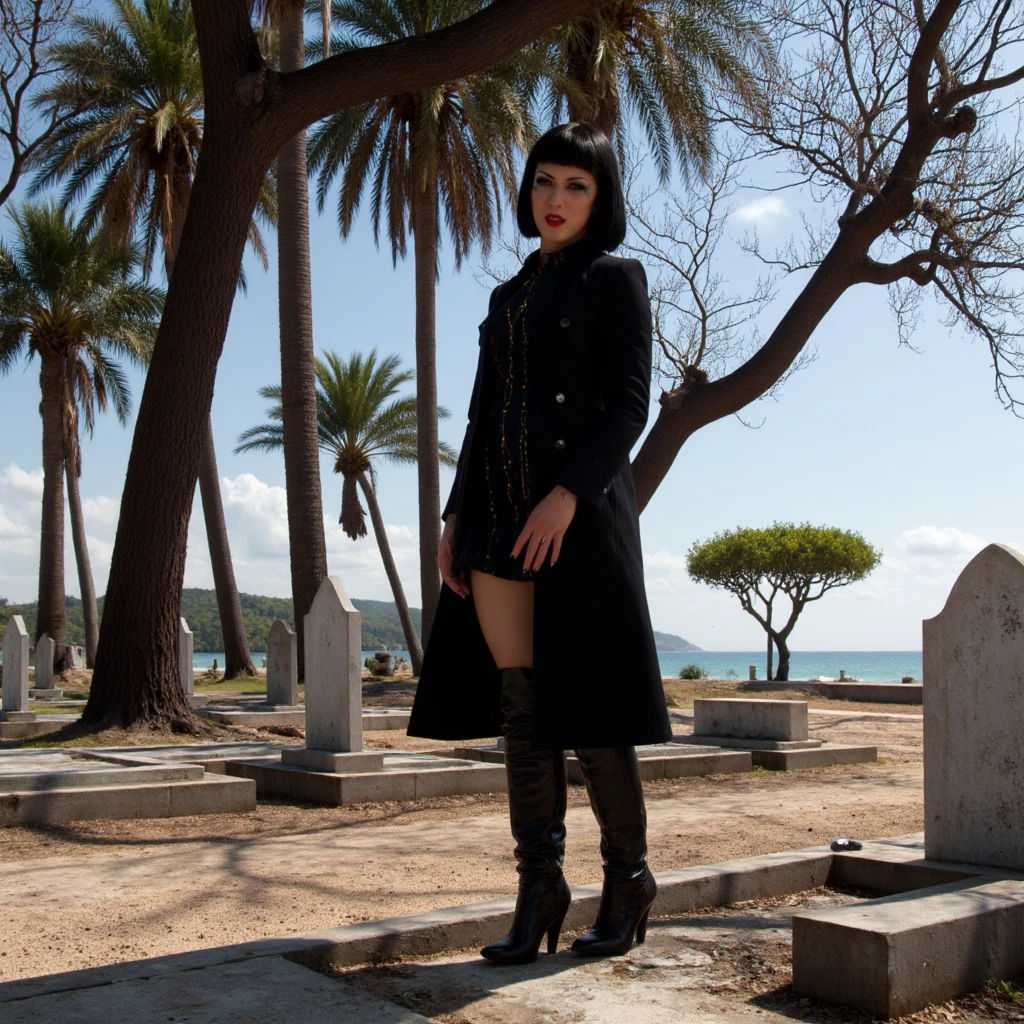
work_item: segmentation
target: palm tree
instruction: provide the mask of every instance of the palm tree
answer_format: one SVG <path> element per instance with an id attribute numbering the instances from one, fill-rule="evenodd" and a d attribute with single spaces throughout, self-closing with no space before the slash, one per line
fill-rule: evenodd
<path id="1" fill-rule="evenodd" d="M 276 163 L 280 212 L 278 223 L 278 265 L 282 406 L 284 417 L 284 447 L 291 583 L 298 637 L 298 672 L 304 677 L 304 619 L 327 572 L 326 544 L 322 514 L 322 495 L 319 466 L 315 356 L 312 322 L 308 178 L 306 162 L 306 134 L 304 130 L 283 145 Z M 277 61 L 281 72 L 293 72 L 305 66 L 304 0 L 257 0 L 256 13 L 277 35 Z M 325 31 L 329 25 L 330 8 L 326 0 L 319 0 Z"/>
<path id="2" fill-rule="evenodd" d="M 415 675 L 419 674 L 422 661 L 422 647 L 411 618 L 401 581 L 392 555 L 376 495 L 375 458 L 401 464 L 414 464 L 417 460 L 416 397 L 393 398 L 401 386 L 414 379 L 412 371 L 399 371 L 400 359 L 396 354 L 379 361 L 376 348 L 364 357 L 354 352 L 345 363 L 336 353 L 327 351 L 316 363 L 318 390 L 318 431 L 320 448 L 334 456 L 334 470 L 343 476 L 342 504 L 339 522 L 354 541 L 366 535 L 365 514 L 359 502 L 357 487 L 361 488 L 368 505 L 376 539 L 395 600 Z M 261 388 L 260 396 L 277 403 L 269 411 L 271 422 L 250 428 L 241 435 L 235 452 L 283 448 L 281 389 L 278 385 Z M 457 453 L 445 442 L 440 443 L 440 461 L 451 468 L 457 464 Z M 437 412 L 442 419 L 451 414 L 442 406 Z"/>
<path id="3" fill-rule="evenodd" d="M 145 258 L 138 248 L 91 234 L 87 225 L 53 204 L 26 204 L 11 211 L 15 237 L 10 247 L 0 243 L 0 373 L 9 371 L 23 350 L 29 359 L 40 356 L 40 374 L 44 484 L 41 527 L 37 638 L 46 632 L 55 642 L 55 670 L 67 668 L 64 573 L 64 468 L 72 431 L 77 432 L 75 402 L 69 381 L 72 373 L 89 377 L 93 389 L 109 390 L 119 411 L 127 413 L 127 397 L 119 367 L 110 356 L 124 357 L 141 366 L 148 362 L 162 307 L 163 293 L 139 278 Z"/>
<path id="4" fill-rule="evenodd" d="M 412 93 L 397 94 L 341 111 L 318 126 L 311 135 L 309 153 L 310 172 L 318 173 L 318 204 L 322 209 L 336 177 L 340 177 L 336 212 L 343 238 L 349 234 L 367 180 L 371 182 L 371 212 L 374 236 L 378 243 L 384 214 L 394 262 L 406 255 L 406 234 L 415 236 L 417 428 L 420 567 L 423 642 L 427 642 L 441 587 L 436 558 L 440 540 L 440 501 L 435 316 L 435 293 L 440 235 L 438 208 L 442 202 L 457 268 L 477 241 L 486 253 L 506 200 L 516 192 L 515 153 L 528 145 L 536 133 L 529 112 L 538 77 L 538 50 L 532 49 L 481 74 Z M 481 0 L 334 0 L 331 17 L 340 31 L 332 38 L 331 49 L 343 51 L 426 34 L 462 20 L 482 6 Z"/>
<path id="5" fill-rule="evenodd" d="M 608 0 L 590 14 L 559 26 L 550 38 L 554 67 L 549 79 L 552 119 L 556 124 L 567 110 L 570 120 L 591 122 L 617 141 L 622 156 L 625 112 L 632 112 L 640 122 L 663 182 L 669 179 L 673 147 L 684 171 L 692 167 L 705 170 L 712 155 L 712 89 L 722 89 L 728 97 L 749 109 L 763 110 L 765 99 L 758 91 L 755 69 L 775 60 L 768 37 L 758 23 L 746 15 L 743 0 Z"/>
<path id="6" fill-rule="evenodd" d="M 70 353 L 65 361 L 65 408 L 68 419 L 66 426 L 64 459 L 73 542 L 79 578 L 85 631 L 86 667 L 93 668 L 99 633 L 99 621 L 96 595 L 85 531 L 78 480 L 82 473 L 82 457 L 79 425 L 82 419 L 89 435 L 93 435 L 96 407 L 103 413 L 111 400 L 120 424 L 127 425 L 131 407 L 127 383 L 119 367 L 105 360 L 102 350 L 88 342 L 83 348 Z M 148 362 L 149 348 L 139 355 L 142 361 Z"/>
<path id="7" fill-rule="evenodd" d="M 166 278 L 170 280 L 186 212 L 203 132 L 202 76 L 191 10 L 187 0 L 142 0 L 112 0 L 113 16 L 79 15 L 73 20 L 73 38 L 54 47 L 54 55 L 63 72 L 36 102 L 52 111 L 84 109 L 64 122 L 49 143 L 32 187 L 36 191 L 59 180 L 66 180 L 61 202 L 67 207 L 90 191 L 82 219 L 90 227 L 98 226 L 122 241 L 141 233 L 147 274 L 158 249 L 162 249 Z M 199 476 L 199 484 L 225 647 L 225 678 L 256 674 L 249 650 L 231 559 L 213 444 L 212 423 L 208 421 Z M 250 241 L 266 267 L 266 254 L 255 222 L 250 229 Z M 266 219 L 272 216 L 271 183 L 266 184 L 261 208 Z"/>

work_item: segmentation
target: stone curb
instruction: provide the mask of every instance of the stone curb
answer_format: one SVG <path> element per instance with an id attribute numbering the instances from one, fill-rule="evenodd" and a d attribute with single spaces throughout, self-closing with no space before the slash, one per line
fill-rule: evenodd
<path id="1" fill-rule="evenodd" d="M 11 1003 L 44 995 L 159 977 L 180 972 L 198 970 L 260 957 L 280 956 L 308 966 L 346 966 L 383 961 L 402 956 L 426 956 L 494 941 L 508 931 L 516 899 L 504 898 L 415 915 L 367 922 L 285 938 L 268 939 L 59 974 L 0 983 L 0 1004 Z M 827 847 L 815 847 L 730 861 L 657 874 L 659 893 L 652 912 L 659 917 L 691 912 L 697 908 L 785 894 L 820 886 L 827 883 L 834 855 Z M 568 932 L 590 926 L 600 895 L 600 885 L 573 888 L 573 902 L 563 928 Z"/>

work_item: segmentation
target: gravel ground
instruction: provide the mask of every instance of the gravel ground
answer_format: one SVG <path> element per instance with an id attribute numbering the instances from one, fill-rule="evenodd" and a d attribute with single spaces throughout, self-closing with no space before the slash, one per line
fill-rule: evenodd
<path id="1" fill-rule="evenodd" d="M 413 913 L 512 894 L 516 882 L 503 794 L 328 809 L 263 801 L 253 814 L 9 828 L 0 832 L 0 916 L 6 941 L 0 947 L 0 981 Z M 917 721 L 859 716 L 812 716 L 812 734 L 835 741 L 877 743 L 883 761 L 872 765 L 660 781 L 647 784 L 650 860 L 656 872 L 824 843 L 839 835 L 876 839 L 922 829 L 921 725 Z M 598 834 L 582 788 L 570 787 L 566 875 L 573 886 L 600 881 Z M 408 746 L 405 734 L 380 732 L 367 737 L 380 745 Z"/>

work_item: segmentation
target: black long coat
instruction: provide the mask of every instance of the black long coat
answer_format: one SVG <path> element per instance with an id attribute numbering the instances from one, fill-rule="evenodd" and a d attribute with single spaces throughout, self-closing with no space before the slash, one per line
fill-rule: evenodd
<path id="1" fill-rule="evenodd" d="M 530 452 L 530 493 L 542 499 L 556 483 L 578 495 L 576 512 L 565 534 L 556 566 L 546 562 L 534 577 L 534 749 L 564 749 L 645 744 L 669 741 L 671 732 L 645 592 L 637 506 L 629 456 L 648 419 L 652 352 L 651 317 L 645 272 L 639 261 L 610 256 L 585 240 L 563 248 L 564 259 L 544 268 L 528 310 L 526 394 Z M 500 678 L 480 628 L 472 597 L 463 598 L 444 585 L 425 653 L 408 731 L 409 735 L 449 740 L 492 736 L 500 734 Z M 476 427 L 487 412 L 479 408 L 485 388 L 487 319 L 480 326 L 480 350 L 467 427 L 455 481 L 442 517 L 462 510 L 471 466 L 478 464 L 485 431 Z M 493 290 L 489 310 L 494 312 L 536 266 L 540 254 L 534 251 L 516 276 Z M 453 542 L 458 548 L 460 521 L 457 517 Z"/>

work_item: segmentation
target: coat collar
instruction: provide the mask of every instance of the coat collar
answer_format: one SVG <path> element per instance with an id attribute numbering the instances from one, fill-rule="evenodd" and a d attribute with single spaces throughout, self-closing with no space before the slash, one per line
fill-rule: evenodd
<path id="1" fill-rule="evenodd" d="M 589 239 L 585 238 L 561 248 L 548 255 L 547 265 L 556 266 L 575 267 L 588 264 L 604 251 L 597 244 Z M 532 273 L 537 270 L 540 264 L 540 248 L 529 254 L 524 261 L 521 273 L 525 275 Z"/>

